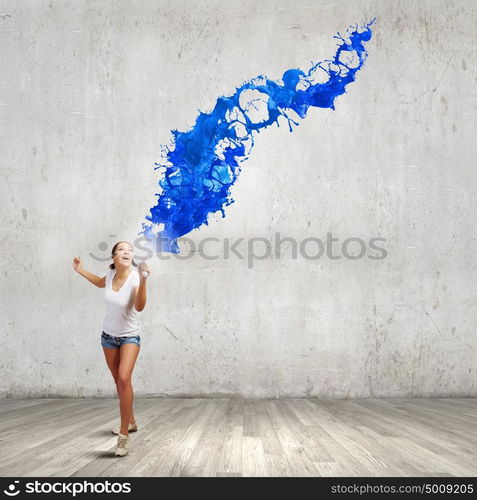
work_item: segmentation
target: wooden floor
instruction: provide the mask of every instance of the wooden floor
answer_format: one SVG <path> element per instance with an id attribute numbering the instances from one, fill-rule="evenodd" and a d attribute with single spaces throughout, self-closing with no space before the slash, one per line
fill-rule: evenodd
<path id="1" fill-rule="evenodd" d="M 145 476 L 477 476 L 477 399 L 363 399 L 357 400 L 299 399 L 187 398 L 136 397 L 134 403 L 138 431 L 130 434 L 130 453 L 123 458 L 114 455 L 117 438 L 109 429 L 119 423 L 118 399 L 29 399 L 0 401 L 0 476 L 72 476 L 76 477 Z"/>

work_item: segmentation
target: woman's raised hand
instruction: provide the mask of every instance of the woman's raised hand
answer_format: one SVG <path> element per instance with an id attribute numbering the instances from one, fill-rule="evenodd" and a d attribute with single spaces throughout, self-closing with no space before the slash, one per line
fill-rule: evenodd
<path id="1" fill-rule="evenodd" d="M 80 258 L 75 257 L 73 261 L 73 268 L 78 272 L 82 269 L 82 265 L 81 260 Z"/>
<path id="2" fill-rule="evenodd" d="M 152 271 L 148 265 L 144 262 L 141 262 L 138 266 L 138 270 L 141 277 L 146 278 L 152 273 Z"/>

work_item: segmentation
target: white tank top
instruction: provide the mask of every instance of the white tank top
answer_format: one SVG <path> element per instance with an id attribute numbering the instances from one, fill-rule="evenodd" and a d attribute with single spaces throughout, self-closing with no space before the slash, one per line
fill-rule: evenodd
<path id="1" fill-rule="evenodd" d="M 112 291 L 112 280 L 116 273 L 116 269 L 110 269 L 106 275 L 104 296 L 106 309 L 102 328 L 105 333 L 114 336 L 126 337 L 139 335 L 139 324 L 138 317 L 139 313 L 134 306 L 134 288 L 140 284 L 140 278 L 137 270 L 133 269 L 124 283 L 118 292 Z"/>

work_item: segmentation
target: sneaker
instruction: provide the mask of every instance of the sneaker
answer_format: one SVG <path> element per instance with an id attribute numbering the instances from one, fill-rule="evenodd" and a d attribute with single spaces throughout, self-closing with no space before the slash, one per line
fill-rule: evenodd
<path id="1" fill-rule="evenodd" d="M 137 424 L 136 422 L 133 424 L 129 423 L 128 426 L 128 432 L 133 432 L 137 431 Z M 120 426 L 117 427 L 112 429 L 112 433 L 116 435 L 118 435 L 120 432 Z"/>
<path id="2" fill-rule="evenodd" d="M 125 456 L 128 452 L 129 437 L 130 436 L 119 433 L 115 455 L 118 456 Z"/>

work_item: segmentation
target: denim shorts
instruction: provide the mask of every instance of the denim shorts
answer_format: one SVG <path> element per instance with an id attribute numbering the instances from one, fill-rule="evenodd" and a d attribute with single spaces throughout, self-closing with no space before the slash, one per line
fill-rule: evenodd
<path id="1" fill-rule="evenodd" d="M 133 343 L 141 347 L 141 339 L 139 335 L 138 336 L 122 337 L 118 337 L 112 336 L 102 331 L 101 338 L 101 345 L 106 348 L 119 348 L 122 344 Z"/>

